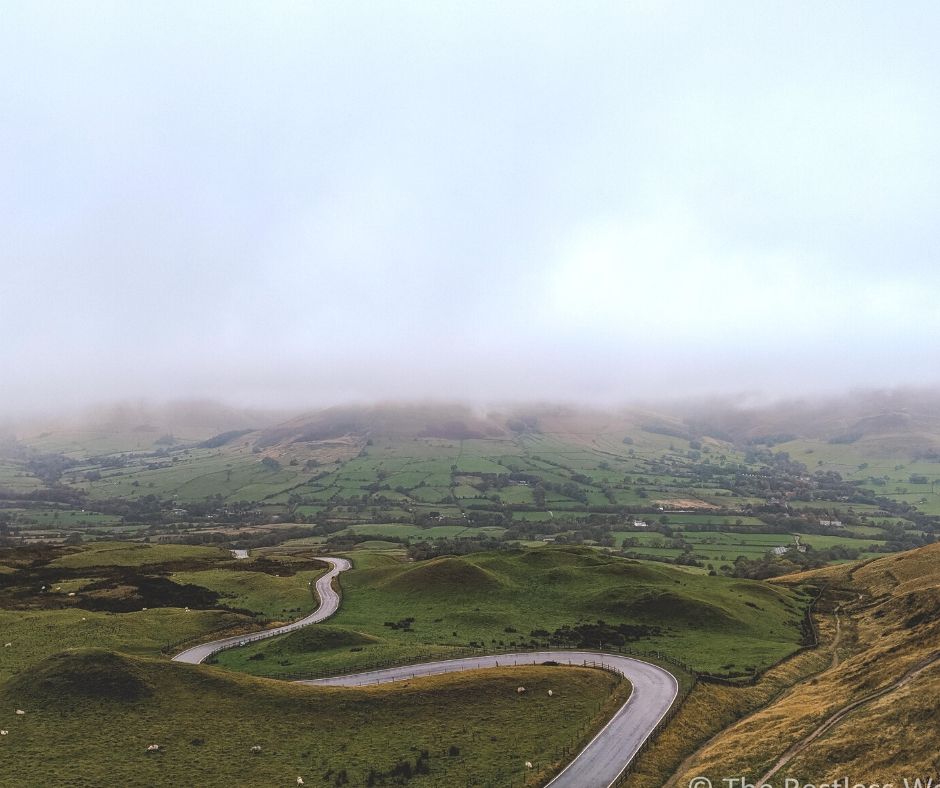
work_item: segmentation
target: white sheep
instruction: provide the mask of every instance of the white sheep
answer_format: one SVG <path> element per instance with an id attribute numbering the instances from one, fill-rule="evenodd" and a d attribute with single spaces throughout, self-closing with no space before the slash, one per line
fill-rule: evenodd
<path id="1" fill-rule="evenodd" d="M 0 730 L 0 736 L 5 736 L 9 733 L 8 732 L 7 730 Z"/>
<path id="2" fill-rule="evenodd" d="M 526 761 L 525 763 L 525 767 L 528 769 L 532 769 L 533 768 L 533 764 L 529 761 Z"/>
<path id="3" fill-rule="evenodd" d="M 147 752 L 156 752 L 160 750 L 160 745 L 156 744 L 150 744 L 147 748 Z"/>
<path id="4" fill-rule="evenodd" d="M 24 710 L 20 709 L 16 709 L 15 712 L 16 715 L 20 715 L 21 716 L 26 714 L 26 712 Z"/>
<path id="5" fill-rule="evenodd" d="M 519 686 L 516 691 L 518 695 L 519 694 L 525 693 L 526 691 L 525 687 L 521 686 Z"/>
<path id="6" fill-rule="evenodd" d="M 553 692 L 550 688 L 547 692 L 548 696 L 551 697 L 553 696 Z"/>
<path id="7" fill-rule="evenodd" d="M 4 644 L 4 647 L 12 647 L 12 642 L 8 642 Z"/>
<path id="8" fill-rule="evenodd" d="M 302 777 L 300 776 L 298 776 L 296 781 L 297 785 L 304 785 L 304 781 Z"/>
<path id="9" fill-rule="evenodd" d="M 75 597 L 76 595 L 76 593 L 74 592 L 69 592 L 68 595 L 68 597 Z"/>
<path id="10" fill-rule="evenodd" d="M 260 745 L 255 745 L 250 748 L 251 752 L 256 754 L 261 752 L 261 748 L 262 749 Z"/>

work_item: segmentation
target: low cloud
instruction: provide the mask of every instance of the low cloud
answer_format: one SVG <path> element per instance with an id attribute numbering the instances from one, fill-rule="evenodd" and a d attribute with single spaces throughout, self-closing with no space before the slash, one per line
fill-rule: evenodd
<path id="1" fill-rule="evenodd" d="M 612 403 L 638 398 L 754 392 L 768 398 L 869 386 L 938 384 L 940 253 L 940 98 L 934 78 L 940 63 L 930 32 L 940 14 L 933 3 L 845 8 L 798 2 L 770 9 L 741 2 L 704 13 L 685 3 L 605 3 L 549 9 L 523 3 L 455 10 L 424 2 L 381 11 L 373 5 L 240 7 L 169 2 L 158 7 L 32 3 L 7 12 L 0 36 L 0 64 L 11 77 L 0 85 L 0 337 L 0 411 L 10 412 L 130 397 L 212 397 L 261 407 L 394 398 L 562 399 Z"/>

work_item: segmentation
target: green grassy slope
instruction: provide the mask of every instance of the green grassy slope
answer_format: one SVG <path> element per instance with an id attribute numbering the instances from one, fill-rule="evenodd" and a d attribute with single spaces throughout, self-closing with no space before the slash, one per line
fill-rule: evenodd
<path id="1" fill-rule="evenodd" d="M 45 658 L 68 648 L 103 647 L 149 655 L 158 655 L 166 644 L 186 640 L 207 638 L 209 634 L 245 622 L 244 617 L 221 611 L 187 611 L 177 608 L 167 608 L 120 614 L 72 609 L 32 611 L 0 610 L 0 640 L 11 645 L 0 648 L 0 682 L 26 669 Z"/>
<path id="2" fill-rule="evenodd" d="M 367 785 L 370 770 L 387 775 L 379 784 L 397 784 L 391 773 L 421 769 L 407 784 L 417 786 L 464 785 L 471 775 L 476 784 L 507 784 L 511 774 L 519 781 L 527 760 L 544 767 L 562 747 L 574 745 L 580 728 L 598 725 L 624 691 L 623 684 L 604 672 L 578 668 L 534 667 L 493 670 L 359 689 L 308 687 L 98 650 L 80 650 L 51 657 L 0 687 L 0 727 L 9 732 L 0 739 L 0 785 L 140 786 L 288 786 L 301 775 L 307 785 Z M 520 697 L 515 690 L 522 683 L 529 691 Z M 159 744 L 159 752 L 147 753 L 150 744 Z"/>
<path id="3" fill-rule="evenodd" d="M 652 628 L 649 636 L 627 644 L 641 650 L 663 650 L 705 671 L 738 672 L 770 665 L 798 648 L 805 597 L 794 591 L 755 582 L 693 574 L 678 569 L 605 556 L 586 548 L 543 548 L 440 558 L 423 562 L 403 563 L 372 557 L 343 576 L 344 601 L 341 610 L 330 623 L 333 628 L 368 634 L 370 641 L 350 648 L 321 645 L 306 650 L 289 646 L 292 636 L 253 645 L 219 654 L 220 664 L 268 676 L 313 669 L 331 669 L 389 659 L 405 659 L 417 653 L 440 653 L 473 642 L 495 647 L 547 642 L 546 635 L 530 635 L 539 629 L 551 634 L 560 627 L 603 622 Z M 605 642 L 587 642 L 581 645 L 602 646 Z"/>

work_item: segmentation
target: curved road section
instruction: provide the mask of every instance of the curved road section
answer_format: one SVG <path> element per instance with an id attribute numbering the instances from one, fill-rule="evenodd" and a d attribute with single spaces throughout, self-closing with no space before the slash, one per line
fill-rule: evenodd
<path id="1" fill-rule="evenodd" d="M 296 682 L 310 685 L 359 686 L 392 682 L 426 676 L 485 668 L 540 664 L 547 662 L 601 667 L 623 676 L 632 683 L 632 692 L 627 701 L 596 736 L 585 747 L 548 785 L 552 788 L 609 788 L 626 768 L 672 705 L 678 693 L 678 683 L 673 675 L 661 667 L 621 655 L 587 651 L 546 651 L 490 655 L 425 663 L 315 680 Z M 329 618 L 339 608 L 340 596 L 332 587 L 333 579 L 352 565 L 344 558 L 324 557 L 332 568 L 317 580 L 315 588 L 320 604 L 313 613 L 295 622 L 249 635 L 228 637 L 189 648 L 173 657 L 173 661 L 198 664 L 219 651 L 291 632 Z"/>
<path id="2" fill-rule="evenodd" d="M 627 702 L 569 765 L 548 784 L 552 788 L 609 788 L 618 778 L 671 707 L 678 693 L 678 682 L 671 673 L 655 665 L 619 655 L 586 651 L 542 651 L 527 653 L 493 655 L 441 661 L 300 682 L 304 684 L 338 686 L 359 686 L 391 682 L 426 676 L 484 668 L 537 664 L 551 661 L 566 664 L 602 667 L 626 677 L 634 688 Z"/>
<path id="3" fill-rule="evenodd" d="M 219 651 L 295 631 L 309 625 L 323 621 L 335 613 L 340 603 L 340 596 L 332 586 L 332 581 L 338 574 L 351 568 L 350 562 L 342 558 L 326 557 L 319 559 L 331 564 L 331 569 L 317 580 L 315 586 L 316 593 L 320 603 L 315 611 L 303 618 L 288 624 L 248 635 L 234 636 L 213 641 L 189 648 L 174 656 L 173 661 L 198 664 Z"/>

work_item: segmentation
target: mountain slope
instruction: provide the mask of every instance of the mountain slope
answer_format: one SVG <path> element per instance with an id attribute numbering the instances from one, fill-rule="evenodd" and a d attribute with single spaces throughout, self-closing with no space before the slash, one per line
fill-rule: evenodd
<path id="1" fill-rule="evenodd" d="M 705 745 L 675 782 L 681 786 L 697 774 L 720 780 L 724 775 L 745 774 L 779 784 L 786 778 L 817 782 L 837 774 L 903 784 L 903 777 L 936 776 L 939 769 L 936 732 L 940 724 L 936 700 L 940 695 L 940 544 L 860 564 L 838 566 L 786 578 L 782 582 L 819 582 L 828 584 L 827 596 L 839 626 L 830 667 L 809 680 L 801 682 L 764 709 L 734 725 Z"/>

